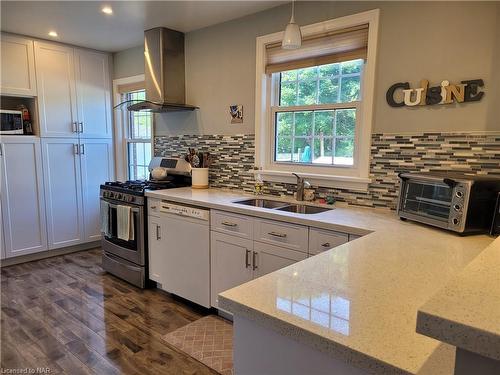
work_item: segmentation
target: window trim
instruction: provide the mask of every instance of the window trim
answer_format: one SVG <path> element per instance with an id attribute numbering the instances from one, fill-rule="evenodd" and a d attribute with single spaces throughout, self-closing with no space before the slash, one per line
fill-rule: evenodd
<path id="1" fill-rule="evenodd" d="M 128 180 L 129 167 L 128 162 L 128 144 L 130 139 L 129 134 L 129 128 L 128 119 L 129 113 L 125 106 L 124 107 L 115 109 L 114 114 L 115 139 L 116 173 L 117 180 L 122 181 Z M 119 104 L 122 100 L 122 96 L 123 92 L 120 91 L 120 86 L 125 87 L 128 85 L 134 85 L 144 83 L 145 79 L 145 74 L 137 75 L 113 80 L 113 95 L 114 105 Z M 151 134 L 151 155 L 153 155 L 154 150 L 154 117 L 153 115 Z"/>
<path id="2" fill-rule="evenodd" d="M 293 171 L 299 173 L 310 180 L 312 184 L 321 186 L 343 188 L 366 191 L 371 180 L 369 176 L 371 138 L 373 117 L 376 61 L 378 38 L 378 29 L 380 10 L 376 9 L 301 27 L 303 37 L 320 33 L 343 29 L 364 24 L 369 24 L 367 56 L 362 76 L 361 97 L 362 101 L 359 105 L 359 129 L 357 124 L 355 139 L 355 154 L 356 166 L 335 166 L 319 167 L 308 165 L 293 164 Z M 274 128 L 272 116 L 273 112 L 271 104 L 275 102 L 276 90 L 272 83 L 272 74 L 265 74 L 266 60 L 266 45 L 279 42 L 283 36 L 283 31 L 256 38 L 256 86 L 255 109 L 255 166 L 259 169 L 254 172 L 259 173 L 264 180 L 278 182 L 295 182 L 295 177 L 291 174 L 292 168 L 280 164 L 273 163 Z"/>

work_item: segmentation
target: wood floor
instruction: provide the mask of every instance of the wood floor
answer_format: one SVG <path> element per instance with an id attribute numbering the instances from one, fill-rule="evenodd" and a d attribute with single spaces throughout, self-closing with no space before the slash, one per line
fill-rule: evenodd
<path id="1" fill-rule="evenodd" d="M 50 368 L 50 374 L 209 374 L 217 373 L 162 341 L 161 336 L 200 318 L 201 313 L 158 290 L 140 290 L 104 272 L 100 266 L 101 250 L 91 250 L 3 268 L 1 274 L 1 369 L 40 368 Z"/>

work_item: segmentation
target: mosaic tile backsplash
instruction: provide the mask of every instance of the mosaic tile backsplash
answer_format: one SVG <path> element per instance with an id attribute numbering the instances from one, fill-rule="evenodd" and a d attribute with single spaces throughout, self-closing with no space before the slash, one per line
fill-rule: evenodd
<path id="1" fill-rule="evenodd" d="M 429 171 L 450 170 L 492 175 L 500 177 L 500 132 L 489 133 L 424 133 L 399 135 L 389 134 L 372 134 L 370 175 L 371 181 L 368 191 L 364 192 L 330 188 L 315 187 L 317 198 L 332 195 L 338 200 L 351 204 L 364 206 L 396 208 L 399 186 L 398 173 L 408 171 Z M 154 151 L 156 156 L 167 156 L 180 157 L 191 146 L 203 151 L 209 151 L 218 158 L 210 170 L 210 185 L 214 187 L 229 188 L 252 192 L 254 180 L 254 135 L 237 135 L 233 136 L 215 135 L 185 135 L 172 137 L 162 136 L 155 137 Z M 294 184 L 265 182 L 264 193 L 274 195 L 292 195 L 296 189 Z"/>

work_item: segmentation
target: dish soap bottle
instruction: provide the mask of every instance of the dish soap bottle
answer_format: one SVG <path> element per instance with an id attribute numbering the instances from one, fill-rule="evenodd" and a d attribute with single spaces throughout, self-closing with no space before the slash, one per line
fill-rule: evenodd
<path id="1" fill-rule="evenodd" d="M 254 194 L 257 195 L 262 195 L 263 193 L 263 186 L 264 184 L 261 176 L 259 172 L 256 176 L 254 186 Z"/>

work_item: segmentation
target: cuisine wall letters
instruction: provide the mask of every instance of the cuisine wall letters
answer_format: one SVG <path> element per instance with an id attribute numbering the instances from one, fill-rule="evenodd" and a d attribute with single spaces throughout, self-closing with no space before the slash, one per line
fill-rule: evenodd
<path id="1" fill-rule="evenodd" d="M 439 86 L 429 87 L 429 81 L 424 79 L 420 81 L 420 87 L 416 88 L 411 88 L 409 82 L 402 82 L 392 85 L 388 90 L 386 94 L 386 99 L 388 104 L 393 107 L 433 105 L 438 104 L 450 104 L 454 102 L 462 103 L 465 102 L 472 102 L 481 100 L 485 93 L 481 89 L 484 85 L 483 79 L 467 80 L 461 81 L 460 84 L 450 84 L 448 80 L 443 80 Z"/>

